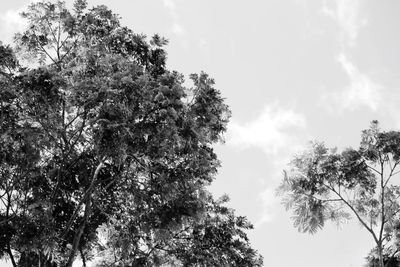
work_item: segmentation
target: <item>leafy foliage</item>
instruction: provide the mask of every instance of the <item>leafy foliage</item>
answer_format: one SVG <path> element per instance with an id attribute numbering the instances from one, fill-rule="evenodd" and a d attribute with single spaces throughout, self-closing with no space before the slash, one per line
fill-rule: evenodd
<path id="1" fill-rule="evenodd" d="M 395 230 L 398 225 L 400 206 L 398 200 L 400 193 L 400 187 L 392 181 L 398 173 L 397 168 L 400 162 L 400 132 L 383 132 L 379 130 L 378 121 L 373 121 L 369 130 L 363 131 L 361 144 L 359 149 L 348 148 L 339 154 L 336 149 L 327 149 L 323 143 L 312 143 L 310 149 L 302 154 L 295 157 L 291 163 L 292 168 L 289 172 L 285 172 L 285 177 L 278 191 L 283 197 L 283 202 L 286 208 L 293 210 L 294 224 L 300 231 L 314 233 L 323 228 L 325 222 L 329 220 L 339 223 L 349 220 L 351 215 L 355 216 L 360 223 L 372 236 L 376 244 L 380 266 L 383 266 L 383 256 L 385 249 L 398 247 L 396 239 L 397 234 Z"/>
<path id="2" fill-rule="evenodd" d="M 83 262 L 94 261 L 100 266 L 159 266 L 165 264 L 188 266 L 219 265 L 240 266 L 262 266 L 261 257 L 251 247 L 244 231 L 252 227 L 245 218 L 236 216 L 219 201 L 214 201 L 206 189 L 216 175 L 219 162 L 211 145 L 221 140 L 231 113 L 219 92 L 214 87 L 214 81 L 206 73 L 192 74 L 193 88 L 184 88 L 182 74 L 165 69 L 166 53 L 162 48 L 168 41 L 156 34 L 148 42 L 146 37 L 120 25 L 118 16 L 104 6 L 87 9 L 86 0 L 76 0 L 72 11 L 68 10 L 62 1 L 32 3 L 23 15 L 30 22 L 27 30 L 16 35 L 17 50 L 22 62 L 27 61 L 29 67 L 21 68 L 10 46 L 0 46 L 0 107 L 1 141 L 0 150 L 0 241 L 0 256 L 8 255 L 15 266 L 72 266 L 78 252 Z"/>
<path id="3" fill-rule="evenodd" d="M 202 191 L 202 197 L 206 212 L 205 216 L 186 216 L 181 223 L 173 222 L 166 227 L 140 227 L 140 221 L 133 221 L 128 218 L 115 218 L 101 228 L 100 233 L 105 244 L 101 252 L 104 256 L 97 264 L 101 266 L 125 266 L 130 263 L 132 257 L 136 258 L 135 264 L 142 266 L 164 265 L 183 266 L 262 266 L 262 261 L 252 249 L 244 245 L 249 241 L 244 231 L 253 227 L 244 217 L 235 217 L 232 210 L 221 205 L 228 199 L 213 200 L 209 193 Z M 115 262 L 115 255 L 119 255 L 120 262 Z M 149 252 L 153 252 L 151 257 L 148 256 Z"/>

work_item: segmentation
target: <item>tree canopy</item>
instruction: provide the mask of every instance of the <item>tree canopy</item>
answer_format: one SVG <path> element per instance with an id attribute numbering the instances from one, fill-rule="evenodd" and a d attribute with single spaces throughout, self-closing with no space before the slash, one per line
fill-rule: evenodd
<path id="1" fill-rule="evenodd" d="M 373 121 L 370 128 L 362 132 L 360 147 L 358 149 L 348 148 L 339 153 L 336 149 L 328 149 L 323 143 L 317 142 L 312 143 L 310 149 L 299 155 L 294 157 L 291 163 L 292 168 L 285 172 L 285 177 L 278 191 L 282 196 L 286 209 L 292 210 L 294 214 L 294 225 L 299 231 L 314 233 L 323 228 L 326 221 L 332 221 L 339 223 L 349 220 L 352 216 L 356 218 L 364 229 L 370 234 L 376 245 L 375 254 L 380 266 L 384 267 L 384 258 L 392 258 L 397 255 L 399 246 L 400 206 L 399 200 L 400 194 L 400 187 L 398 181 L 400 158 L 400 132 L 396 131 L 381 132 L 377 121 Z"/>
<path id="2" fill-rule="evenodd" d="M 214 88 L 214 80 L 204 73 L 190 75 L 193 87 L 185 88 L 183 74 L 166 69 L 166 40 L 158 35 L 148 38 L 120 24 L 119 17 L 105 6 L 88 8 L 85 0 L 75 0 L 73 10 L 68 10 L 63 1 L 32 3 L 22 15 L 28 22 L 27 30 L 15 35 L 15 48 L 0 44 L 0 257 L 9 258 L 14 266 L 72 266 L 78 254 L 85 267 L 88 260 L 98 266 L 262 266 L 262 258 L 250 245 L 245 230 L 253 228 L 246 218 L 235 215 L 233 210 L 226 207 L 227 197 L 215 200 L 206 188 L 216 176 L 219 162 L 212 146 L 221 140 L 231 113 L 218 90 Z"/>

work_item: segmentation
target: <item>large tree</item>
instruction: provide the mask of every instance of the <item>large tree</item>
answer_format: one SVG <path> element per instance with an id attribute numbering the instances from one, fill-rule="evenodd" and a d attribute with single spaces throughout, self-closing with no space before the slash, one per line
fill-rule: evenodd
<path id="1" fill-rule="evenodd" d="M 370 234 L 376 245 L 376 256 L 380 266 L 384 267 L 384 255 L 391 257 L 395 256 L 398 252 L 397 248 L 399 243 L 398 233 L 400 205 L 399 201 L 400 189 L 398 178 L 400 159 L 400 131 L 380 131 L 377 121 L 373 121 L 369 129 L 363 131 L 359 149 L 348 148 L 339 153 L 336 149 L 329 149 L 322 143 L 315 142 L 311 144 L 311 148 L 293 159 L 291 163 L 292 168 L 285 172 L 284 179 L 278 191 L 283 197 L 283 201 L 287 209 L 291 209 L 294 214 L 294 224 L 300 231 L 314 233 L 323 227 L 326 221 L 330 220 L 339 223 L 346 221 L 352 216 L 356 218 L 366 232 Z"/>
<path id="2" fill-rule="evenodd" d="M 158 266 L 168 264 L 190 266 L 261 266 L 261 257 L 250 246 L 245 230 L 253 227 L 244 217 L 238 217 L 224 205 L 226 198 L 215 201 L 206 188 L 215 177 L 219 162 L 211 146 L 222 139 L 230 113 L 219 92 L 214 87 L 214 80 L 204 73 L 190 75 L 193 88 L 183 87 L 183 75 L 165 68 L 166 53 L 162 47 L 168 42 L 158 35 L 148 38 L 120 25 L 119 17 L 103 5 L 89 9 L 85 0 L 76 0 L 72 11 L 67 9 L 63 1 L 33 3 L 22 15 L 28 22 L 27 30 L 16 35 L 15 40 L 17 57 L 9 46 L 0 46 L 0 239 L 0 257 L 9 257 L 14 266 L 71 266 L 79 253 L 84 265 L 89 260 L 100 266 Z"/>

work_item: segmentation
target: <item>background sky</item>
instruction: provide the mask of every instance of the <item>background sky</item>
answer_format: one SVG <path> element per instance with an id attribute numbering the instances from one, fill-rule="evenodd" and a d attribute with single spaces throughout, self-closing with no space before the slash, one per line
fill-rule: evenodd
<path id="1" fill-rule="evenodd" d="M 186 75 L 204 70 L 216 79 L 216 87 L 221 91 L 232 111 L 232 117 L 225 139 L 226 143 L 215 147 L 222 164 L 218 176 L 211 189 L 217 197 L 226 192 L 231 198 L 230 206 L 239 214 L 247 216 L 256 226 L 249 234 L 253 245 L 264 257 L 265 266 L 290 267 L 357 267 L 363 265 L 365 257 L 373 245 L 372 238 L 354 221 L 339 227 L 328 224 L 323 230 L 314 235 L 298 233 L 292 224 L 290 212 L 286 212 L 275 195 L 275 189 L 282 178 L 282 171 L 294 153 L 305 147 L 310 140 L 323 140 L 330 146 L 345 147 L 358 145 L 361 131 L 369 126 L 370 121 L 377 119 L 384 130 L 399 129 L 400 68 L 400 15 L 400 1 L 392 0 L 381 1 L 363 0 L 259 0 L 245 1 L 223 0 L 216 1 L 206 0 L 150 0 L 89 0 L 89 6 L 105 4 L 122 17 L 122 23 L 137 32 L 150 35 L 157 33 L 169 39 L 167 68 L 176 70 Z M 29 2 L 28 0 L 1 1 L 0 16 L 0 41 L 10 42 L 13 33 L 23 25 L 18 15 Z M 66 0 L 69 5 L 74 1 Z"/>

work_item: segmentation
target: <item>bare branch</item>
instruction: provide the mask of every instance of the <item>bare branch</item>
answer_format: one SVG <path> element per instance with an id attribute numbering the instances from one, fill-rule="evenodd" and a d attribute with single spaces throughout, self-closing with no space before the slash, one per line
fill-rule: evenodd
<path id="1" fill-rule="evenodd" d="M 383 174 L 377 170 L 371 166 L 370 167 L 367 163 L 367 167 L 374 171 L 375 172 L 379 175 Z"/>
<path id="2" fill-rule="evenodd" d="M 366 229 L 369 233 L 370 232 L 373 237 L 377 245 L 379 241 L 374 232 L 365 222 L 358 213 L 355 209 L 347 200 L 343 198 L 341 194 L 340 194 L 333 188 L 329 186 L 324 184 L 324 185 L 338 196 L 352 211 L 360 222 Z"/>
<path id="3" fill-rule="evenodd" d="M 389 175 L 384 185 L 385 188 L 391 178 L 392 177 L 399 172 L 393 173 L 395 169 L 399 163 L 397 160 L 394 165 L 393 166 L 392 168 L 390 165 L 390 168 L 391 170 Z"/>

